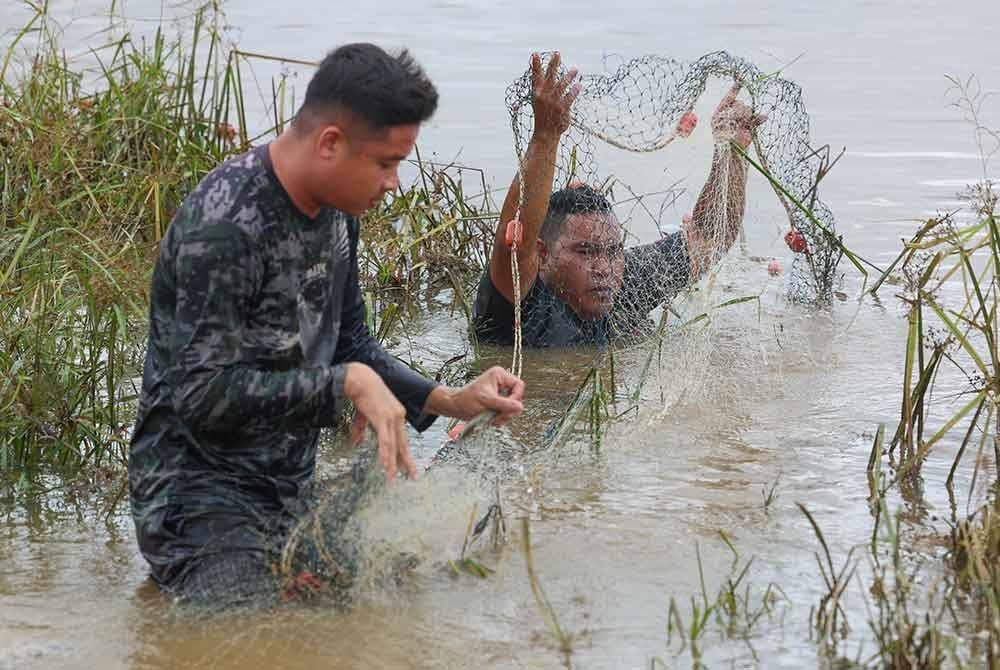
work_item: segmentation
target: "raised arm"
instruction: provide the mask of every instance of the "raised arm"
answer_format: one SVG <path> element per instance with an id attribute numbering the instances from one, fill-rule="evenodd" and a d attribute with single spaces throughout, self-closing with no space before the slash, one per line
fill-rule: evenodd
<path id="1" fill-rule="evenodd" d="M 729 250 L 738 237 L 745 209 L 745 195 L 747 176 L 747 166 L 741 156 L 729 144 L 734 142 L 745 148 L 750 144 L 754 130 L 766 118 L 754 114 L 750 108 L 736 99 L 741 87 L 737 83 L 723 99 L 713 115 L 712 126 L 715 148 L 709 176 L 697 200 L 691 220 L 683 225 L 690 261 L 690 280 L 694 281 L 713 263 Z"/>
<path id="2" fill-rule="evenodd" d="M 524 180 L 525 192 L 520 214 L 522 237 L 517 246 L 521 296 L 525 294 L 534 282 L 538 272 L 537 239 L 545 217 L 552 188 L 558 147 L 561 136 L 570 126 L 570 109 L 580 89 L 579 84 L 573 84 L 577 71 L 571 68 L 563 77 L 559 76 L 560 55 L 555 52 L 543 73 L 540 56 L 533 53 L 531 60 L 532 100 L 534 130 L 524 155 Z M 513 278 L 511 274 L 511 250 L 506 241 L 507 224 L 517 216 L 521 193 L 519 176 L 515 175 L 502 206 L 500 220 L 495 236 L 489 268 L 490 278 L 500 294 L 513 304 L 514 298 Z"/>

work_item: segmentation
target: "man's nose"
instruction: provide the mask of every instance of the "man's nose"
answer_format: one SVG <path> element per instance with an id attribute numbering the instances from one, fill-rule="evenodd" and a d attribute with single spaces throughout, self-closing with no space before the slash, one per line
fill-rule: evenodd
<path id="1" fill-rule="evenodd" d="M 389 192 L 397 189 L 400 183 L 398 173 L 394 171 L 383 183 L 383 192 Z"/>
<path id="2" fill-rule="evenodd" d="M 590 261 L 590 269 L 593 274 L 603 276 L 611 273 L 612 265 L 611 258 L 603 254 L 598 254 Z"/>

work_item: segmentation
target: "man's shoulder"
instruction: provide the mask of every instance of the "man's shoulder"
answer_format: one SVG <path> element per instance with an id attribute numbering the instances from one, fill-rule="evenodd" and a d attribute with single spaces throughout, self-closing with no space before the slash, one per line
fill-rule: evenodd
<path id="1" fill-rule="evenodd" d="M 487 268 L 481 277 L 472 310 L 472 325 L 480 341 L 498 344 L 512 344 L 514 335 L 515 310 L 513 305 L 496 287 Z M 533 314 L 538 304 L 539 292 L 547 290 L 538 278 L 521 301 L 522 313 L 522 321 Z"/>
<path id="2" fill-rule="evenodd" d="M 224 161 L 206 174 L 197 186 L 185 199 L 174 224 L 180 226 L 183 235 L 197 234 L 214 236 L 247 234 L 251 236 L 258 234 L 267 221 L 268 200 L 273 199 L 273 188 L 259 148 Z"/>

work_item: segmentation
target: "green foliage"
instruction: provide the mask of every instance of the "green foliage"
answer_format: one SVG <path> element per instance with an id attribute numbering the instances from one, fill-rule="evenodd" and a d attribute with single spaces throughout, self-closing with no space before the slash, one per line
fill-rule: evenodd
<path id="1" fill-rule="evenodd" d="M 868 477 L 874 524 L 870 550 L 875 572 L 871 592 L 875 601 L 870 623 L 879 648 L 874 661 L 886 668 L 951 668 L 966 654 L 985 659 L 989 668 L 1000 662 L 1000 540 L 1000 522 L 996 513 L 1000 488 L 1000 346 L 998 316 L 1000 301 L 1000 231 L 992 182 L 985 178 L 964 195 L 976 217 L 972 224 L 958 225 L 951 214 L 931 219 L 922 224 L 871 290 L 875 293 L 884 284 L 898 284 L 907 315 L 899 423 L 887 446 L 883 446 L 884 428 L 878 430 L 868 465 Z M 947 546 L 950 570 L 917 593 L 917 568 L 909 567 L 900 552 L 900 523 L 887 513 L 886 497 L 895 490 L 910 504 L 923 506 L 923 466 L 962 425 L 947 477 L 942 483 L 951 501 L 950 533 L 942 542 Z M 959 515 L 954 490 L 956 473 L 963 467 L 971 467 L 969 502 L 978 481 L 987 483 L 988 498 L 964 518 Z M 988 131 L 978 124 L 977 113 L 982 100 L 960 85 L 958 106 L 976 126 L 977 138 Z M 958 394 L 935 394 L 935 388 L 943 380 L 952 385 L 958 379 L 962 387 Z M 992 444 L 994 472 L 983 472 L 983 452 Z M 890 561 L 879 559 L 879 547 L 888 544 Z M 915 612 L 917 602 L 925 596 L 927 602 Z"/>
<path id="2" fill-rule="evenodd" d="M 235 95 L 232 63 L 221 62 L 219 37 L 202 11 L 196 17 L 189 46 L 158 31 L 149 44 L 134 44 L 127 36 L 93 54 L 98 64 L 93 92 L 84 91 L 85 72 L 75 70 L 62 51 L 42 7 L 20 35 L 36 37 L 38 47 L 22 67 L 15 52 L 22 40 L 16 40 L 5 55 L 0 124 L 2 210 L 0 214 L 0 293 L 0 370 L 0 471 L 27 474 L 44 463 L 70 472 L 83 464 L 98 466 L 123 461 L 142 360 L 147 286 L 157 244 L 182 196 L 213 166 L 238 148 L 228 131 Z"/>
<path id="3" fill-rule="evenodd" d="M 686 624 L 680 608 L 674 598 L 670 599 L 667 618 L 667 643 L 672 645 L 676 636 L 679 643 L 678 654 L 689 648 L 695 668 L 703 667 L 701 662 L 703 639 L 713 624 L 723 640 L 743 640 L 756 658 L 751 640 L 756 633 L 756 626 L 765 616 L 770 617 L 779 610 L 779 605 L 788 603 L 788 598 L 778 584 L 771 582 L 759 594 L 752 584 L 749 577 L 754 561 L 754 556 L 744 562 L 728 534 L 720 530 L 719 536 L 733 556 L 729 573 L 714 595 L 710 595 L 706 584 L 700 546 L 695 544 L 698 574 L 699 594 L 690 596 L 690 615 Z M 664 659 L 654 658 L 650 666 L 662 665 L 668 667 Z"/>

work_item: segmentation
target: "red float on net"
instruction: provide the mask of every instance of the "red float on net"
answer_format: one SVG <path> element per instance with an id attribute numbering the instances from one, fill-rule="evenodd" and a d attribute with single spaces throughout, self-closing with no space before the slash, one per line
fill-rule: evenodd
<path id="1" fill-rule="evenodd" d="M 523 239 L 523 228 L 518 218 L 515 218 L 508 222 L 505 231 L 505 243 L 508 248 L 513 248 L 521 246 Z"/>
<path id="2" fill-rule="evenodd" d="M 464 429 L 466 424 L 463 422 L 459 422 L 448 431 L 448 436 L 450 441 L 457 441 L 461 435 Z"/>
<path id="3" fill-rule="evenodd" d="M 676 131 L 678 135 L 684 138 L 688 137 L 692 134 L 696 127 L 698 122 L 698 118 L 694 112 L 689 111 L 683 115 L 677 125 Z"/>
<path id="4" fill-rule="evenodd" d="M 784 235 L 784 240 L 788 247 L 795 253 L 802 253 L 807 251 L 808 245 L 805 236 L 799 231 L 795 229 L 791 229 Z"/>

